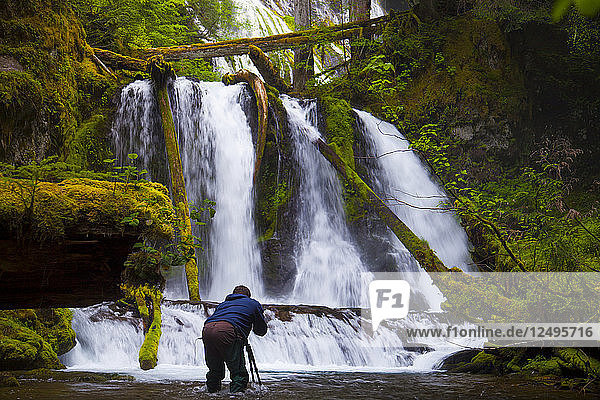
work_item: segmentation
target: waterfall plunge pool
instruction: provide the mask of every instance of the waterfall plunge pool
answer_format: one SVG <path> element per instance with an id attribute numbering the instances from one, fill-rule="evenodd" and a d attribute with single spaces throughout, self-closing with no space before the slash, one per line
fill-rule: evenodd
<path id="1" fill-rule="evenodd" d="M 500 399 L 583 399 L 593 397 L 569 391 L 563 391 L 527 380 L 521 377 L 460 374 L 448 374 L 440 372 L 389 373 L 375 372 L 275 372 L 265 371 L 261 373 L 263 388 L 253 384 L 243 395 L 230 395 L 227 382 L 222 392 L 208 395 L 204 390 L 204 368 L 172 369 L 164 365 L 153 372 L 158 379 L 145 380 L 141 377 L 132 381 L 116 379 L 103 382 L 75 382 L 63 379 L 21 381 L 21 387 L 0 389 L 0 399 L 55 399 L 62 398 L 75 399 L 94 398 L 98 400 L 121 399 L 207 399 L 232 398 L 266 399 L 417 399 L 472 399 L 477 398 Z"/>

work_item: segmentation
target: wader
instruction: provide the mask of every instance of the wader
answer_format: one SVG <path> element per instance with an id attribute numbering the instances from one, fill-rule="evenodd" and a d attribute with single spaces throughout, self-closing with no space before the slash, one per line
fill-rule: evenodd
<path id="1" fill-rule="evenodd" d="M 207 383 L 207 390 L 210 394 L 221 390 L 221 382 L 225 376 L 225 366 L 226 364 L 231 376 L 230 392 L 240 392 L 245 390 L 249 380 L 249 376 L 245 366 L 245 361 L 243 351 L 246 339 L 243 335 L 228 322 L 224 321 L 208 322 L 204 327 L 202 336 L 205 352 L 205 360 L 209 370 L 206 375 Z"/>

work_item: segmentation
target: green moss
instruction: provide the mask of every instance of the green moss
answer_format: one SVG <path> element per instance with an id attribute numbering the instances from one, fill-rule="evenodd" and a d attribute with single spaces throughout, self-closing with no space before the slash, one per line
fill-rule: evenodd
<path id="1" fill-rule="evenodd" d="M 14 59 L 21 70 L 0 72 L 0 135 L 4 147 L 0 147 L 0 161 L 25 163 L 45 158 L 50 155 L 70 156 L 72 160 L 85 161 L 89 154 L 108 152 L 106 141 L 87 142 L 85 147 L 78 127 L 101 107 L 108 106 L 109 92 L 114 93 L 119 83 L 100 74 L 92 59 L 92 51 L 85 41 L 85 33 L 66 2 L 40 2 L 32 0 L 17 1 L 7 0 L 9 4 L 0 11 L 0 54 Z M 65 143 L 77 143 L 81 145 L 71 146 L 65 151 Z M 75 156 L 74 151 L 85 153 Z"/>
<path id="2" fill-rule="evenodd" d="M 83 179 L 70 179 L 57 183 L 41 182 L 35 183 L 30 180 L 1 178 L 0 183 L 0 194 L 4 200 L 0 205 L 0 226 L 18 236 L 22 235 L 43 240 L 51 239 L 56 240 L 63 238 L 67 232 L 98 232 L 131 231 L 151 237 L 169 239 L 173 234 L 172 222 L 173 216 L 167 189 L 158 183 L 139 183 L 126 185 L 121 183 Z M 143 222 L 136 226 L 131 226 L 122 222 L 125 218 L 137 213 L 138 220 Z M 33 207 L 31 208 L 33 193 Z"/>
<path id="3" fill-rule="evenodd" d="M 600 360 L 590 356 L 584 350 L 575 348 L 556 348 L 555 353 L 565 364 L 566 367 L 577 371 L 583 374 L 583 376 L 597 379 L 600 378 Z"/>
<path id="4" fill-rule="evenodd" d="M 347 164 L 353 169 L 355 168 L 354 154 L 353 150 L 354 138 L 354 117 L 350 104 L 345 100 L 328 96 L 320 99 L 320 104 L 324 117 L 327 142 L 331 145 L 342 159 Z"/>
<path id="5" fill-rule="evenodd" d="M 155 289 L 149 293 L 152 301 L 153 309 L 153 318 L 152 323 L 145 336 L 145 339 L 139 351 L 139 359 L 140 367 L 144 370 L 153 369 L 156 365 L 158 360 L 157 357 L 159 342 L 161 335 L 161 312 L 160 305 L 162 298 L 162 293 Z"/>
<path id="6" fill-rule="evenodd" d="M 538 373 L 542 375 L 551 375 L 560 376 L 562 373 L 560 365 L 562 362 L 558 357 L 552 357 L 548 359 L 542 355 L 538 355 L 533 359 L 529 359 L 523 367 L 523 371 L 532 371 Z"/>
<path id="7" fill-rule="evenodd" d="M 354 115 L 350 104 L 345 100 L 329 96 L 325 96 L 320 99 L 320 105 L 323 113 L 326 136 L 327 141 L 330 146 L 344 162 L 348 168 L 348 176 L 355 174 L 355 164 L 353 147 L 355 138 L 354 135 Z M 364 202 L 365 194 L 356 192 L 361 187 L 353 185 L 346 181 L 344 188 L 345 213 L 349 222 L 355 222 L 367 216 Z"/>
<path id="8" fill-rule="evenodd" d="M 107 130 L 107 118 L 103 115 L 94 115 L 79 125 L 73 136 L 66 141 L 65 146 L 65 153 L 67 154 L 65 162 L 76 165 L 88 170 L 100 170 L 103 166 L 103 160 L 109 158 L 111 154 L 108 150 L 108 140 L 106 134 Z"/>
<path id="9" fill-rule="evenodd" d="M 502 362 L 500 358 L 495 355 L 486 353 L 482 351 L 472 358 L 470 362 L 462 366 L 455 369 L 455 372 L 462 372 L 485 373 L 500 373 L 502 370 Z"/>
<path id="10" fill-rule="evenodd" d="M 267 225 L 266 231 L 258 239 L 259 243 L 272 238 L 277 228 L 277 215 L 279 211 L 291 198 L 292 192 L 286 182 L 282 182 L 277 185 L 275 190 L 270 197 L 262 200 L 267 204 L 262 204 L 260 208 L 263 212 L 263 217 Z"/>
<path id="11" fill-rule="evenodd" d="M 58 359 L 57 354 L 48 341 L 35 331 L 21 322 L 14 313 L 4 311 L 0 313 L 0 370 L 12 370 L 42 368 L 65 368 Z"/>

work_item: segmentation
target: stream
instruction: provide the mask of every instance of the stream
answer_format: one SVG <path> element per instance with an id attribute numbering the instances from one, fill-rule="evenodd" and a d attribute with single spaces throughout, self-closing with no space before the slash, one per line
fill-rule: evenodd
<path id="1" fill-rule="evenodd" d="M 340 372 L 284 372 L 265 371 L 261 373 L 263 388 L 254 385 L 243 395 L 229 395 L 226 384 L 222 392 L 210 395 L 204 392 L 203 385 L 197 378 L 204 376 L 205 370 L 200 368 L 166 371 L 159 367 L 152 378 L 142 372 L 135 381 L 115 380 L 100 383 L 32 380 L 18 388 L 5 388 L 0 391 L 0 399 L 55 399 L 59 398 L 78 399 L 88 398 L 103 399 L 209 399 L 232 398 L 265 399 L 410 399 L 472 399 L 477 398 L 500 399 L 575 399 L 592 397 L 570 391 L 563 391 L 514 377 L 506 376 L 500 377 L 464 374 L 447 374 L 439 372 L 422 373 Z M 157 373 L 163 377 L 158 379 Z"/>

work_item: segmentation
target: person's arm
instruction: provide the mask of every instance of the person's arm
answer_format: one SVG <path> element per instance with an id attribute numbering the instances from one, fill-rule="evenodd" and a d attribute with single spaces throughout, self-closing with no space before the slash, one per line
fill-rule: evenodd
<path id="1" fill-rule="evenodd" d="M 253 327 L 253 331 L 256 335 L 260 336 L 264 336 L 267 331 L 267 325 L 264 318 L 262 306 L 257 301 L 257 304 L 254 315 Z"/>

